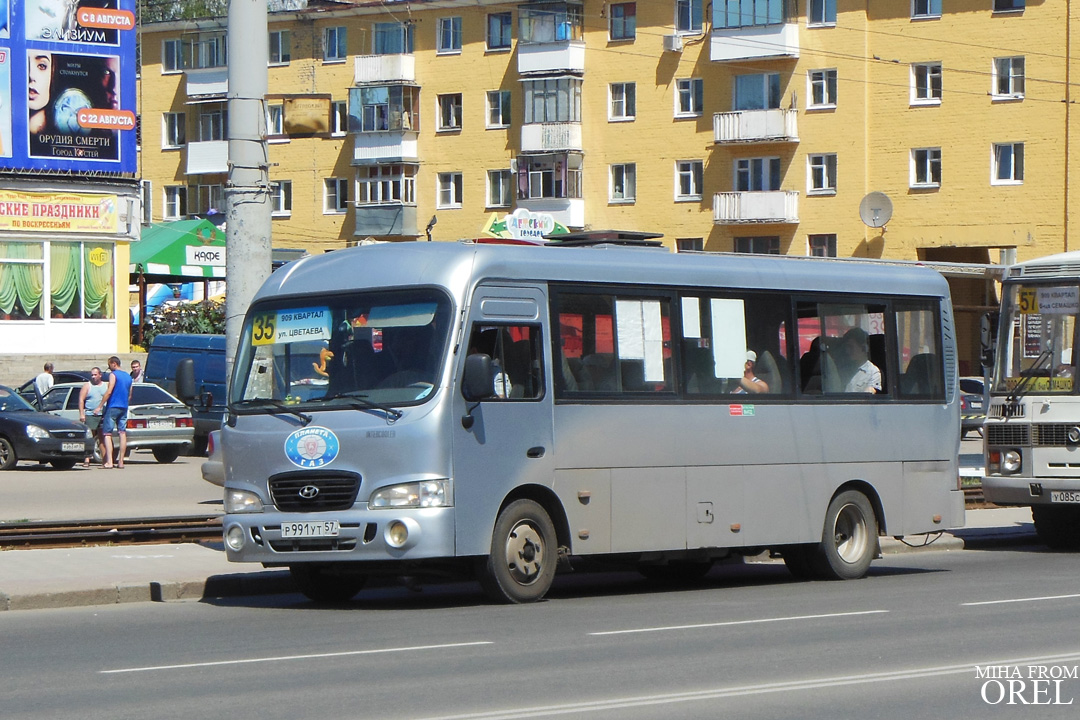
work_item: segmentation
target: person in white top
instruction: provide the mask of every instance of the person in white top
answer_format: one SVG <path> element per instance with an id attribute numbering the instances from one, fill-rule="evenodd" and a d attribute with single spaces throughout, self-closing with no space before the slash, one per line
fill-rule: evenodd
<path id="1" fill-rule="evenodd" d="M 54 365 L 50 362 L 45 362 L 43 372 L 36 376 L 34 381 L 34 385 L 39 401 L 45 396 L 52 387 L 54 382 L 53 373 Z"/>
<path id="2" fill-rule="evenodd" d="M 867 333 L 860 328 L 852 328 L 845 333 L 841 345 L 850 367 L 854 367 L 855 371 L 849 380 L 845 389 L 849 393 L 876 393 L 882 390 L 880 369 L 869 360 L 868 339 Z"/>
<path id="3" fill-rule="evenodd" d="M 767 393 L 769 390 L 768 384 L 764 381 L 758 378 L 755 373 L 755 366 L 758 354 L 751 350 L 746 352 L 746 359 L 744 365 L 744 373 L 743 377 L 739 379 L 739 383 L 732 392 L 736 394 L 747 393 Z"/>

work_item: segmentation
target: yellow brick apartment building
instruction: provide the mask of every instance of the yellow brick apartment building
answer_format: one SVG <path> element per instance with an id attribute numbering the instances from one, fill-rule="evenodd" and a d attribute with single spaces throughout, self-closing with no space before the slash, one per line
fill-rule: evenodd
<path id="1" fill-rule="evenodd" d="M 1061 0 L 683 0 L 540 2 L 438 0 L 329 2 L 295 1 L 270 15 L 267 113 L 276 247 L 326 252 L 363 240 L 455 239 L 478 236 L 494 222 L 508 229 L 552 226 L 661 232 L 671 248 L 987 264 L 1025 259 L 1073 248 L 1079 203 L 1070 169 L 1079 167 L 1073 123 L 1073 37 L 1080 38 L 1074 2 Z M 147 24 L 141 30 L 141 167 L 146 218 L 155 222 L 225 211 L 227 60 L 244 62 L 244 47 L 228 47 L 224 19 Z M 993 301 L 982 282 L 953 279 L 954 303 L 972 316 Z M 973 333 L 961 333 L 961 356 L 973 358 Z"/>

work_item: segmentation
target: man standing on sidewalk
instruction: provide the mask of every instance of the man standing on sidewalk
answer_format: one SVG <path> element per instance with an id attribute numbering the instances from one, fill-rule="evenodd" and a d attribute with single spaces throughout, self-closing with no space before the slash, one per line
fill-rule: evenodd
<path id="1" fill-rule="evenodd" d="M 121 362 L 117 356 L 111 356 L 108 362 L 110 373 L 108 388 L 97 410 L 104 410 L 102 426 L 102 436 L 105 452 L 104 468 L 113 468 L 113 454 L 112 433 L 116 431 L 119 435 L 119 448 L 115 467 L 124 469 L 124 458 L 126 454 L 126 424 L 132 386 L 131 376 L 121 368 Z"/>
<path id="2" fill-rule="evenodd" d="M 52 387 L 54 383 L 53 372 L 54 367 L 52 362 L 46 362 L 43 368 L 43 372 L 36 376 L 34 382 L 34 386 L 39 408 L 42 400 Z"/>

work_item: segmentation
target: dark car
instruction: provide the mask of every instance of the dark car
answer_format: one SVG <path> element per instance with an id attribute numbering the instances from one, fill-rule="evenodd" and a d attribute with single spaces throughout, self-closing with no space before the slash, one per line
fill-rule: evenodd
<path id="1" fill-rule="evenodd" d="M 19 461 L 49 462 L 56 469 L 69 469 L 84 458 L 92 443 L 90 430 L 83 424 L 38 411 L 27 402 L 12 388 L 0 385 L 0 471 L 14 468 Z"/>
<path id="2" fill-rule="evenodd" d="M 53 384 L 68 383 L 75 382 L 82 383 L 89 380 L 91 374 L 89 370 L 85 371 L 80 370 L 76 371 L 66 370 L 66 371 L 53 371 Z M 34 377 L 17 388 L 17 393 L 29 403 L 37 407 L 39 400 L 34 385 L 35 379 Z M 107 380 L 107 373 L 105 377 Z"/>
<path id="3" fill-rule="evenodd" d="M 982 434 L 983 423 L 986 417 L 984 390 L 984 384 L 981 378 L 965 377 L 960 379 L 961 400 L 961 434 L 962 438 L 972 431 Z"/>

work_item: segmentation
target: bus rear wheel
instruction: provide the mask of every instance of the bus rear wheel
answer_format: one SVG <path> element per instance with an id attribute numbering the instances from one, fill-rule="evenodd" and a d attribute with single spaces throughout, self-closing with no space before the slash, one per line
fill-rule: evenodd
<path id="1" fill-rule="evenodd" d="M 1063 550 L 1075 550 L 1080 549 L 1080 509 L 1069 507 L 1061 507 L 1046 505 L 1033 505 L 1031 509 L 1036 532 L 1040 541 L 1052 549 Z"/>
<path id="2" fill-rule="evenodd" d="M 845 580 L 861 578 L 865 575 L 877 551 L 878 528 L 875 514 L 868 499 L 860 491 L 844 491 L 832 499 L 827 511 L 821 541 L 809 556 L 815 575 L 821 578 Z"/>
<path id="3" fill-rule="evenodd" d="M 318 565 L 305 563 L 289 566 L 290 573 L 299 591 L 309 599 L 316 602 L 345 602 L 354 597 L 363 587 L 366 581 L 366 575 L 340 573 Z"/>
<path id="4" fill-rule="evenodd" d="M 490 599 L 504 603 L 526 603 L 541 600 L 553 584 L 557 561 L 557 540 L 554 526 L 548 514 L 541 505 L 531 500 L 523 499 L 512 502 L 500 512 L 494 527 L 490 553 L 481 563 L 478 574 L 481 586 Z"/>

